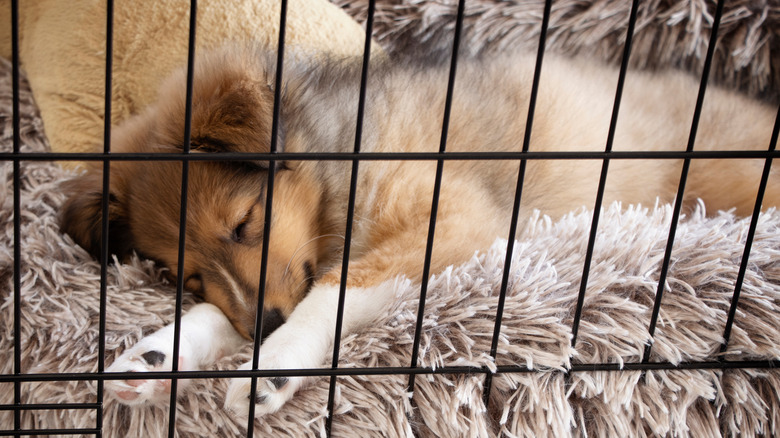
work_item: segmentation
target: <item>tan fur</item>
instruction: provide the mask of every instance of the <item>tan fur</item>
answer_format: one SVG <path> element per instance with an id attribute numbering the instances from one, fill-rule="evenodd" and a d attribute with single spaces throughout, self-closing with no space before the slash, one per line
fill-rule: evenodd
<path id="1" fill-rule="evenodd" d="M 190 163 L 184 283 L 221 309 L 243 336 L 253 334 L 262 242 L 267 163 L 194 162 Z M 276 173 L 265 306 L 287 317 L 311 285 L 309 273 L 321 284 L 339 283 L 350 169 L 350 161 L 289 161 Z M 421 280 L 434 181 L 435 161 L 360 161 L 348 286 L 366 288 L 401 275 Z M 274 70 L 273 56 L 226 50 L 203 59 L 196 69 L 192 121 L 193 153 L 268 152 L 271 136 Z M 517 55 L 506 59 L 462 61 L 459 67 L 447 151 L 519 151 L 522 144 L 533 72 L 533 56 Z M 431 272 L 459 263 L 507 233 L 519 164 L 515 161 L 445 161 Z M 354 144 L 360 59 L 331 61 L 311 66 L 299 59 L 286 66 L 279 145 L 286 152 L 351 151 Z M 433 152 L 439 148 L 447 73 L 444 67 L 397 66 L 379 62 L 370 73 L 361 152 Z M 618 72 L 588 63 L 547 57 L 545 61 L 530 146 L 532 151 L 604 151 Z M 174 162 L 112 162 L 111 167 L 112 242 L 117 253 L 133 248 L 176 272 L 182 164 Z M 613 150 L 684 150 L 687 143 L 698 83 L 679 73 L 650 74 L 631 71 L 622 105 Z M 709 88 L 695 149 L 767 150 L 775 113 L 768 107 L 714 87 Z M 521 208 L 523 218 L 536 209 L 555 217 L 594 202 L 602 161 L 529 160 L 524 184 Z M 158 102 L 114 132 L 113 145 L 116 152 L 170 152 L 182 149 L 184 110 L 184 71 L 164 83 Z M 693 163 L 685 200 L 702 197 L 711 210 L 735 207 L 741 215 L 751 212 L 763 161 L 712 160 Z M 605 199 L 648 204 L 673 201 L 680 175 L 680 162 L 668 160 L 611 160 Z M 93 168 L 73 182 L 74 193 L 64 210 L 63 227 L 79 244 L 99 250 L 100 168 Z M 779 205 L 780 183 L 774 172 L 764 205 Z M 234 239 L 240 224 L 243 237 Z"/>

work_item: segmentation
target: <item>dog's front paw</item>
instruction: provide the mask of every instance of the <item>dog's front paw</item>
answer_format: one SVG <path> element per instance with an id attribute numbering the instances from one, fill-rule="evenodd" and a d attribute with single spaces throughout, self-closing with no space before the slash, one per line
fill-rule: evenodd
<path id="1" fill-rule="evenodd" d="M 172 337 L 158 336 L 159 332 L 141 340 L 138 344 L 127 350 L 106 369 L 107 372 L 129 372 L 140 373 L 152 371 L 172 371 L 173 349 Z M 144 379 L 139 374 L 139 379 L 117 380 L 107 380 L 105 384 L 107 391 L 123 403 L 129 405 L 136 405 L 161 402 L 169 398 L 171 390 L 171 380 L 165 379 Z M 190 364 L 188 346 L 181 342 L 178 360 L 178 370 L 186 370 Z M 189 381 L 179 380 L 179 387 L 183 387 Z"/>
<path id="2" fill-rule="evenodd" d="M 251 379 L 233 379 L 228 388 L 224 407 L 242 418 L 248 417 L 250 402 L 255 404 L 255 418 L 276 412 L 288 401 L 292 398 L 296 391 L 304 385 L 306 377 L 278 376 L 266 378 L 258 378 L 255 393 L 251 394 Z M 261 350 L 259 359 L 260 369 L 289 369 L 303 368 L 307 365 L 298 363 L 294 360 L 284 363 L 264 355 Z M 239 367 L 240 370 L 248 370 L 252 368 L 250 362 Z"/>
<path id="3" fill-rule="evenodd" d="M 178 359 L 178 370 L 183 371 L 199 370 L 214 363 L 218 359 L 224 355 L 232 354 L 240 348 L 245 342 L 235 330 L 225 315 L 214 305 L 202 303 L 192 307 L 181 319 L 180 341 Z M 173 323 L 142 339 L 138 344 L 123 353 L 106 371 L 111 372 L 130 372 L 171 371 L 173 362 L 173 342 L 175 330 Z M 167 379 L 144 379 L 140 374 L 138 379 L 116 380 L 106 380 L 106 389 L 124 404 L 133 405 L 168 400 L 171 392 L 171 381 Z M 188 384 L 189 380 L 180 379 L 178 387 L 182 393 Z"/>
<path id="4" fill-rule="evenodd" d="M 333 347 L 339 296 L 339 285 L 320 284 L 313 287 L 303 301 L 299 303 L 286 322 L 265 339 L 258 353 L 258 367 L 262 370 L 288 370 L 322 368 Z M 233 379 L 226 394 L 225 408 L 243 417 L 248 416 L 250 403 L 254 403 L 256 417 L 275 412 L 293 397 L 295 393 L 312 378 L 306 377 L 283 375 L 258 379 L 256 392 L 251 394 L 251 379 Z M 345 302 L 342 334 L 350 333 L 368 323 L 392 302 L 394 288 L 384 283 L 375 287 L 348 289 L 348 297 Z M 251 369 L 251 362 L 241 366 L 243 370 Z"/>

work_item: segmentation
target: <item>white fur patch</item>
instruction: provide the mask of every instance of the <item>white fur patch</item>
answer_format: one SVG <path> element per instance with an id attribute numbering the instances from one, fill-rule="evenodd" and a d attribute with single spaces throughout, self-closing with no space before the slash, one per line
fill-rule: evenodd
<path id="1" fill-rule="evenodd" d="M 285 323 L 265 340 L 259 351 L 259 369 L 302 369 L 328 366 L 334 343 L 339 294 L 339 285 L 323 285 L 314 286 L 305 299 L 298 305 Z M 250 399 L 257 401 L 255 408 L 255 416 L 273 413 L 283 406 L 308 379 L 303 377 L 289 377 L 285 384 L 277 387 L 271 379 L 259 379 L 255 397 L 250 396 L 251 379 L 234 379 L 229 386 L 225 403 L 226 408 L 243 417 L 248 415 Z M 395 300 L 396 280 L 389 280 L 378 285 L 366 288 L 348 288 L 345 297 L 342 336 L 353 333 L 376 319 Z M 251 369 L 251 363 L 246 363 L 240 369 Z"/>
<path id="2" fill-rule="evenodd" d="M 199 370 L 214 363 L 220 357 L 236 352 L 245 341 L 235 330 L 230 322 L 220 309 L 211 304 L 203 303 L 194 306 L 182 316 L 181 321 L 178 366 L 178 370 Z M 106 372 L 127 372 L 168 371 L 172 370 L 173 356 L 174 324 L 170 324 L 144 338 L 137 344 L 127 350 L 107 368 Z M 106 390 L 124 404 L 135 405 L 166 400 L 170 393 L 170 380 L 153 380 L 135 379 L 133 380 L 106 380 Z M 180 380 L 178 389 L 185 390 L 188 380 Z M 149 363 L 148 358 L 154 358 L 153 363 Z"/>

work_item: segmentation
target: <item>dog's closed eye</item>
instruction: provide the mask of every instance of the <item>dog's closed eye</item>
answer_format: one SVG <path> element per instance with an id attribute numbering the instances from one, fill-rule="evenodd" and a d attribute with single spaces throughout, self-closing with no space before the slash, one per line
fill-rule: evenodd
<path id="1" fill-rule="evenodd" d="M 231 234 L 231 238 L 234 242 L 239 243 L 244 242 L 246 236 L 246 232 L 247 224 L 250 220 L 252 213 L 251 208 L 247 213 L 241 220 L 234 228 Z"/>

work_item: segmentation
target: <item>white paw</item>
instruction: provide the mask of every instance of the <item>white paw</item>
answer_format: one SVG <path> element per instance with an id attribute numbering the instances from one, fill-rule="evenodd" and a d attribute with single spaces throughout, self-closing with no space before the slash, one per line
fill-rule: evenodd
<path id="1" fill-rule="evenodd" d="M 178 370 L 183 371 L 199 370 L 212 364 L 223 355 L 232 354 L 240 348 L 245 342 L 235 330 L 225 315 L 214 305 L 203 303 L 194 306 L 182 316 L 178 363 Z M 174 324 L 169 325 L 144 338 L 136 345 L 124 352 L 106 371 L 111 372 L 133 372 L 168 371 L 172 370 L 173 353 Z M 121 402 L 128 405 L 135 405 L 160 402 L 170 400 L 171 381 L 167 379 L 145 379 L 140 374 L 138 379 L 118 380 L 106 380 L 106 389 Z M 190 380 L 179 379 L 177 393 L 183 393 Z"/>
<path id="2" fill-rule="evenodd" d="M 158 336 L 159 332 L 141 340 L 138 344 L 127 350 L 106 369 L 107 372 L 133 372 L 140 373 L 152 371 L 172 371 L 172 340 L 164 336 Z M 135 405 L 164 402 L 169 399 L 171 390 L 171 380 L 165 379 L 144 379 L 139 374 L 139 379 L 127 380 L 106 380 L 105 389 L 124 404 Z M 188 347 L 182 342 L 179 353 L 178 364 L 178 370 L 187 370 L 191 362 L 188 358 Z M 178 387 L 183 389 L 189 381 L 179 380 Z"/>
<path id="3" fill-rule="evenodd" d="M 305 298 L 295 309 L 285 323 L 265 339 L 258 353 L 258 367 L 262 370 L 308 369 L 323 367 L 333 348 L 339 293 L 338 285 L 321 284 L 313 287 Z M 251 394 L 251 379 L 232 379 L 226 395 L 225 408 L 243 417 L 248 417 L 250 403 L 254 403 L 256 417 L 276 412 L 293 397 L 296 392 L 309 381 L 308 377 L 279 376 L 258 379 L 256 392 Z M 371 322 L 393 302 L 395 279 L 370 288 L 349 288 L 345 303 L 342 336 L 353 332 Z M 251 362 L 241 366 L 242 371 L 251 369 Z"/>
<path id="4" fill-rule="evenodd" d="M 255 418 L 278 411 L 306 382 L 306 377 L 279 376 L 267 378 L 257 378 L 256 393 L 251 394 L 251 379 L 233 379 L 228 388 L 225 403 L 225 408 L 242 418 L 248 418 L 250 402 L 255 404 Z M 301 364 L 294 361 L 284 362 L 279 355 L 270 356 L 264 355 L 261 348 L 259 359 L 259 369 L 292 369 L 307 368 L 308 364 Z M 251 362 L 242 365 L 239 369 L 244 370 L 251 370 Z"/>

